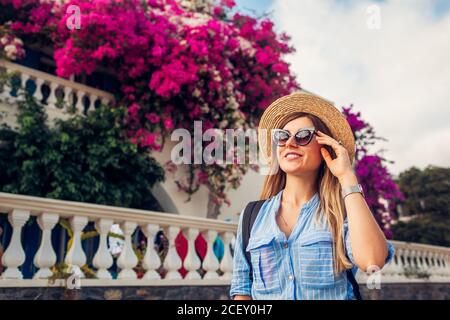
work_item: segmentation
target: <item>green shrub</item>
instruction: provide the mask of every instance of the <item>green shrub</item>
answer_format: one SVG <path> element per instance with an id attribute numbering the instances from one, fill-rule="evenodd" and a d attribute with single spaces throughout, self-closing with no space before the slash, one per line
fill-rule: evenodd
<path id="1" fill-rule="evenodd" d="M 56 120 L 53 128 L 47 125 L 47 116 L 42 106 L 31 97 L 25 94 L 25 101 L 19 103 L 17 120 L 19 128 L 13 129 L 3 124 L 0 130 L 0 190 L 5 192 L 76 201 L 153 210 L 160 210 L 159 206 L 149 190 L 157 182 L 164 180 L 164 170 L 149 154 L 148 150 L 138 147 L 127 139 L 124 128 L 125 109 L 100 106 L 86 116 L 75 115 L 68 120 Z"/>

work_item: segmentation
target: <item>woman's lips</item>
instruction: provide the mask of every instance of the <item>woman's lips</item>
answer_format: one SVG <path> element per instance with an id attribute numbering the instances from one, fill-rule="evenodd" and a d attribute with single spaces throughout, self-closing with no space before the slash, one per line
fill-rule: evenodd
<path id="1" fill-rule="evenodd" d="M 298 159 L 302 157 L 300 154 L 292 152 L 288 152 L 285 156 L 285 159 L 290 160 L 294 160 Z"/>

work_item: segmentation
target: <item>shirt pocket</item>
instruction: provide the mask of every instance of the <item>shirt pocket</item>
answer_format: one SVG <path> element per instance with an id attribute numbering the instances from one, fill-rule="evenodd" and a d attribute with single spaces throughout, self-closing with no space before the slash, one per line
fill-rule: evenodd
<path id="1" fill-rule="evenodd" d="M 253 274 L 253 286 L 255 290 L 262 294 L 277 294 L 281 293 L 279 273 L 279 265 L 276 252 L 275 250 L 274 237 L 251 237 L 246 250 L 250 252 Z"/>
<path id="2" fill-rule="evenodd" d="M 299 248 L 300 282 L 302 286 L 306 287 L 319 289 L 333 287 L 335 284 L 335 280 L 333 268 L 333 239 L 331 233 L 327 231 L 315 231 L 303 235 L 299 237 Z"/>

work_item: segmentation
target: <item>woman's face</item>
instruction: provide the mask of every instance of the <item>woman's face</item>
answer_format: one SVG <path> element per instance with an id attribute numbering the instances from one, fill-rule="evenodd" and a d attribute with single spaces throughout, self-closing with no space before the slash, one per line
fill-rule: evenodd
<path id="1" fill-rule="evenodd" d="M 313 172 L 318 170 L 323 159 L 320 150 L 321 146 L 316 139 L 316 135 L 314 135 L 311 141 L 305 146 L 297 146 L 293 137 L 300 129 L 314 127 L 312 121 L 306 117 L 299 117 L 287 123 L 282 129 L 289 131 L 291 136 L 284 147 L 277 146 L 277 156 L 280 167 L 286 174 L 299 174 L 307 172 Z M 301 156 L 298 157 L 286 157 L 290 153 L 295 153 Z"/>

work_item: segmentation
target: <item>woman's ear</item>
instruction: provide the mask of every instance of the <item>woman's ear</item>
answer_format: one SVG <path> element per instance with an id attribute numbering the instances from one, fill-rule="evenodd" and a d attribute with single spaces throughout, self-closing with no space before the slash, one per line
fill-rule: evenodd
<path id="1" fill-rule="evenodd" d="M 336 157 L 337 157 L 335 152 L 331 146 L 325 145 L 326 146 L 322 146 L 327 150 L 330 155 L 333 161 Z"/>

